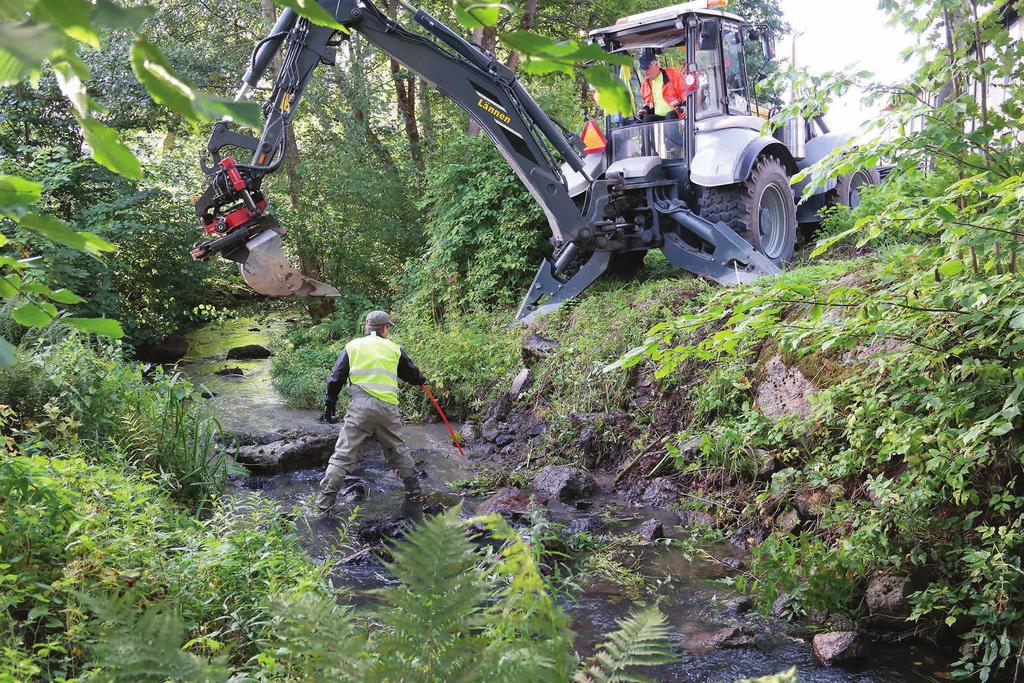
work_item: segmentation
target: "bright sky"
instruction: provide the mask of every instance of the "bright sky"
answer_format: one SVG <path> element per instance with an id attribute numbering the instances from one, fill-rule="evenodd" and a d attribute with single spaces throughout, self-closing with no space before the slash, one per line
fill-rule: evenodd
<path id="1" fill-rule="evenodd" d="M 778 42 L 777 51 L 779 59 L 790 59 L 793 35 L 802 34 L 797 37 L 797 59 L 799 64 L 809 69 L 812 73 L 840 69 L 856 62 L 858 69 L 874 72 L 874 80 L 885 82 L 896 81 L 910 73 L 913 69 L 900 58 L 900 52 L 914 42 L 913 37 L 887 24 L 887 14 L 877 8 L 876 0 L 779 0 L 786 18 L 793 27 L 793 33 Z M 863 122 L 872 118 L 878 109 L 867 109 L 861 103 L 862 92 L 850 92 L 832 107 L 825 120 L 834 132 L 852 132 Z"/>

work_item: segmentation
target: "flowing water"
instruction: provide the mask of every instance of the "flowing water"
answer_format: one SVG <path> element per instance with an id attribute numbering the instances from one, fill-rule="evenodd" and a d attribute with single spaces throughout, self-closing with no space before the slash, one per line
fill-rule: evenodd
<path id="1" fill-rule="evenodd" d="M 751 613 L 738 615 L 727 608 L 725 602 L 740 595 L 721 580 L 737 573 L 727 568 L 734 552 L 727 547 L 708 546 L 695 556 L 680 545 L 657 545 L 635 548 L 636 571 L 645 578 L 648 590 L 643 602 L 656 601 L 678 635 L 682 662 L 644 673 L 657 681 L 722 682 L 775 673 L 797 666 L 800 681 L 858 683 L 943 680 L 950 659 L 937 651 L 909 645 L 870 644 L 868 655 L 855 665 L 825 668 L 817 664 L 808 640 L 790 635 L 789 625 Z M 269 344 L 271 337 L 287 328 L 285 321 L 247 318 L 209 326 L 192 335 L 193 346 L 182 368 L 192 379 L 218 394 L 210 399 L 227 431 L 258 433 L 315 424 L 317 412 L 287 409 L 269 380 L 269 361 L 225 361 L 227 349 L 243 344 Z M 309 505 L 323 471 L 314 468 L 268 477 L 251 477 L 234 494 L 268 499 L 296 518 L 302 545 L 316 562 L 334 564 L 333 582 L 344 587 L 356 605 L 372 600 L 372 591 L 393 581 L 385 569 L 376 560 L 343 562 L 360 551 L 359 541 L 345 534 L 346 521 L 308 515 Z M 473 511 L 482 499 L 452 494 L 448 484 L 472 476 L 480 465 L 457 455 L 443 425 L 406 425 L 405 436 L 423 473 L 422 486 L 432 499 L 452 506 L 461 502 L 468 513 Z M 559 598 L 571 621 L 580 653 L 586 655 L 636 607 L 617 585 L 602 582 Z M 599 513 L 609 524 L 609 533 L 627 533 L 652 516 L 662 520 L 669 538 L 678 533 L 678 517 L 668 510 L 632 508 L 611 494 L 595 496 L 590 511 L 557 503 L 550 506 L 552 521 L 565 524 L 575 518 Z M 394 472 L 389 472 L 378 447 L 369 448 L 360 473 L 371 484 L 366 499 L 358 503 L 358 515 L 346 528 L 355 528 L 363 521 L 402 515 L 403 487 Z M 699 652 L 686 645 L 732 624 L 749 627 L 755 635 L 754 646 Z M 222 377 L 212 374 L 223 367 L 242 367 L 243 377 Z"/>

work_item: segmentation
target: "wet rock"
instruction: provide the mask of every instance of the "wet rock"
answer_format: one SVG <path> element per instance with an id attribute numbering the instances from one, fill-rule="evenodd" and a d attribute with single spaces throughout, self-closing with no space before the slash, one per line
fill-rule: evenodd
<path id="1" fill-rule="evenodd" d="M 588 500 L 579 499 L 579 500 L 574 501 L 574 507 L 579 510 L 584 510 L 582 511 L 590 510 L 593 506 L 593 502 Z"/>
<path id="2" fill-rule="evenodd" d="M 202 398 L 207 399 L 211 399 L 219 395 L 217 393 L 205 390 L 200 393 Z"/>
<path id="3" fill-rule="evenodd" d="M 172 363 L 178 361 L 186 355 L 189 349 L 189 342 L 183 337 L 176 334 L 156 343 L 138 345 L 135 349 L 136 358 L 142 362 L 151 363 Z"/>
<path id="4" fill-rule="evenodd" d="M 644 542 L 648 544 L 665 537 L 662 523 L 658 519 L 651 518 L 642 524 L 636 532 Z"/>
<path id="5" fill-rule="evenodd" d="M 709 513 L 701 511 L 684 511 L 679 513 L 680 523 L 683 527 L 690 528 L 704 526 L 714 526 L 714 517 Z"/>
<path id="6" fill-rule="evenodd" d="M 787 509 L 775 517 L 773 523 L 776 528 L 787 533 L 794 531 L 800 525 L 800 516 L 796 510 L 792 509 Z"/>
<path id="7" fill-rule="evenodd" d="M 498 421 L 494 418 L 490 418 L 483 421 L 483 423 L 480 427 L 480 436 L 482 436 L 485 441 L 495 441 L 498 437 L 499 432 L 498 429 Z"/>
<path id="8" fill-rule="evenodd" d="M 604 533 L 607 529 L 605 523 L 596 517 L 590 516 L 586 517 L 573 518 L 566 529 L 569 534 L 580 533 L 586 533 L 596 535 Z"/>
<path id="9" fill-rule="evenodd" d="M 257 443 L 239 448 L 236 458 L 239 463 L 255 474 L 274 474 L 321 466 L 325 465 L 333 452 L 337 435 L 334 430 L 329 432 L 309 433 L 290 437 L 264 444 Z"/>
<path id="10" fill-rule="evenodd" d="M 885 575 L 872 578 L 869 583 L 866 594 L 866 601 L 869 611 L 874 618 L 883 620 L 890 619 L 899 620 L 909 615 L 910 607 L 906 598 L 910 584 L 910 578 L 906 576 L 890 575 Z"/>
<path id="11" fill-rule="evenodd" d="M 817 388 L 796 368 L 788 368 L 779 356 L 775 356 L 765 366 L 765 377 L 755 388 L 755 405 L 767 418 L 776 419 L 789 415 L 797 415 L 805 419 L 812 413 L 809 397 L 817 393 Z"/>
<path id="12" fill-rule="evenodd" d="M 363 520 L 356 529 L 356 536 L 363 542 L 370 545 L 376 545 L 388 540 L 392 540 L 400 538 L 412 528 L 412 524 L 407 518 L 398 516 L 385 516 L 385 517 Z"/>
<path id="13" fill-rule="evenodd" d="M 546 423 L 542 421 L 533 425 L 529 430 L 528 434 L 530 438 L 535 438 L 541 435 L 545 431 L 546 427 Z"/>
<path id="14" fill-rule="evenodd" d="M 491 420 L 500 421 L 505 420 L 508 416 L 516 397 L 510 392 L 505 392 L 500 395 L 498 399 L 491 407 L 487 414 L 487 421 Z"/>
<path id="15" fill-rule="evenodd" d="M 357 565 L 372 564 L 377 562 L 372 553 L 370 548 L 364 548 L 345 557 L 340 560 L 340 564 L 345 565 Z"/>
<path id="16" fill-rule="evenodd" d="M 524 339 L 522 349 L 522 359 L 527 368 L 531 367 L 548 355 L 556 351 L 560 345 L 558 341 L 545 338 L 535 333 Z"/>
<path id="17" fill-rule="evenodd" d="M 227 359 L 248 360 L 263 359 L 273 356 L 272 352 L 268 349 L 258 344 L 251 344 L 232 348 L 227 352 Z"/>
<path id="18" fill-rule="evenodd" d="M 831 502 L 831 495 L 825 489 L 800 489 L 794 496 L 793 502 L 801 518 L 811 520 L 819 518 Z"/>
<path id="19" fill-rule="evenodd" d="M 770 480 L 772 475 L 779 469 L 779 463 L 777 459 L 769 453 L 758 449 L 757 455 L 760 457 L 760 464 L 755 481 L 766 481 Z"/>
<path id="20" fill-rule="evenodd" d="M 483 439 L 490 442 L 494 442 L 499 436 L 498 423 L 496 419 L 491 418 L 482 423 L 481 434 Z"/>
<path id="21" fill-rule="evenodd" d="M 639 497 L 638 504 L 644 506 L 666 508 L 677 502 L 682 492 L 680 485 L 671 479 L 664 477 L 660 477 L 651 481 Z"/>
<path id="22" fill-rule="evenodd" d="M 576 438 L 575 442 L 582 452 L 588 454 L 593 454 L 596 450 L 596 442 L 593 430 L 589 427 L 584 427 Z"/>
<path id="23" fill-rule="evenodd" d="M 555 499 L 566 500 L 590 496 L 596 489 L 596 482 L 593 476 L 585 470 L 567 465 L 551 465 L 543 468 L 533 482 L 534 487 L 537 493 Z"/>
<path id="24" fill-rule="evenodd" d="M 742 614 L 748 612 L 753 606 L 753 601 L 751 597 L 747 596 L 739 596 L 726 601 L 723 605 L 723 611 L 733 614 Z"/>
<path id="25" fill-rule="evenodd" d="M 239 367 L 225 367 L 227 368 L 222 368 L 215 371 L 214 374 L 220 376 L 244 376 L 244 371 Z"/>
<path id="26" fill-rule="evenodd" d="M 822 664 L 829 666 L 859 657 L 862 651 L 861 643 L 856 632 L 852 631 L 835 631 L 837 632 L 822 633 L 815 635 L 812 642 L 815 655 Z"/>
<path id="27" fill-rule="evenodd" d="M 531 378 L 531 370 L 523 368 L 512 383 L 510 393 L 514 398 L 518 398 L 522 392 L 526 389 L 530 382 Z"/>
<path id="28" fill-rule="evenodd" d="M 466 422 L 460 429 L 461 437 L 464 442 L 471 442 L 479 438 L 479 433 L 476 427 L 472 423 Z"/>
<path id="29" fill-rule="evenodd" d="M 779 594 L 772 606 L 771 611 L 771 615 L 777 618 L 784 617 L 787 613 L 790 600 L 790 595 L 784 592 Z"/>
<path id="30" fill-rule="evenodd" d="M 500 448 L 512 443 L 515 440 L 512 436 L 506 433 L 498 435 L 495 440 L 495 445 Z"/>
<path id="31" fill-rule="evenodd" d="M 526 515 L 530 506 L 530 499 L 528 495 L 518 488 L 512 487 L 507 487 L 501 489 L 479 505 L 476 511 L 477 515 L 498 514 L 512 521 L 521 521 Z"/>
<path id="32" fill-rule="evenodd" d="M 251 332 L 259 332 L 261 331 L 260 328 L 256 327 L 255 327 L 248 328 L 248 331 Z"/>
<path id="33" fill-rule="evenodd" d="M 731 626 L 722 628 L 713 633 L 690 642 L 690 649 L 706 652 L 724 648 L 752 647 L 757 643 L 752 631 L 749 627 L 739 626 Z"/>

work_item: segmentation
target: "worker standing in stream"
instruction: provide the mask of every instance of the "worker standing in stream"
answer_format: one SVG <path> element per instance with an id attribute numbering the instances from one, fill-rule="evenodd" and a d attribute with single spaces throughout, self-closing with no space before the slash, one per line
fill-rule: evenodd
<path id="1" fill-rule="evenodd" d="M 401 347 L 388 339 L 392 321 L 385 311 L 373 311 L 366 316 L 365 327 L 366 335 L 349 341 L 339 356 L 328 380 L 322 422 L 335 422 L 336 401 L 344 382 L 349 381 L 351 398 L 336 445 L 320 487 L 316 506 L 325 513 L 333 508 L 345 478 L 354 470 L 360 459 L 361 447 L 368 437 L 375 436 L 383 448 L 388 465 L 396 469 L 405 486 L 407 502 L 418 502 L 422 495 L 417 472 L 409 449 L 401 435 L 401 417 L 398 406 L 398 379 L 417 386 L 426 384 L 426 379 Z"/>
<path id="2" fill-rule="evenodd" d="M 661 67 L 654 50 L 646 49 L 639 55 L 638 64 L 642 73 L 641 94 L 644 105 L 636 114 L 637 120 L 647 122 L 682 118 L 685 114 L 686 87 L 681 71 L 672 67 Z"/>

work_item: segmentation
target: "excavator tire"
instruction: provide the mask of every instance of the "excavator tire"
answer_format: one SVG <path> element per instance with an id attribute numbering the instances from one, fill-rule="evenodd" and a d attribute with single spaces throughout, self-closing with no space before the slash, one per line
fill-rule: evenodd
<path id="1" fill-rule="evenodd" d="M 860 188 L 869 185 L 876 185 L 881 182 L 878 170 L 873 169 L 861 169 L 849 174 L 844 174 L 837 179 L 835 188 L 826 194 L 826 204 L 830 206 L 844 206 L 854 210 L 860 203 Z"/>
<path id="2" fill-rule="evenodd" d="M 764 255 L 776 265 L 781 266 L 792 258 L 795 249 L 797 228 L 796 207 L 785 165 L 775 157 L 762 156 L 756 162 L 747 180 L 742 183 L 723 187 L 703 188 L 698 203 L 699 212 L 702 217 L 712 222 L 722 221 L 735 230 L 758 251 Z"/>

